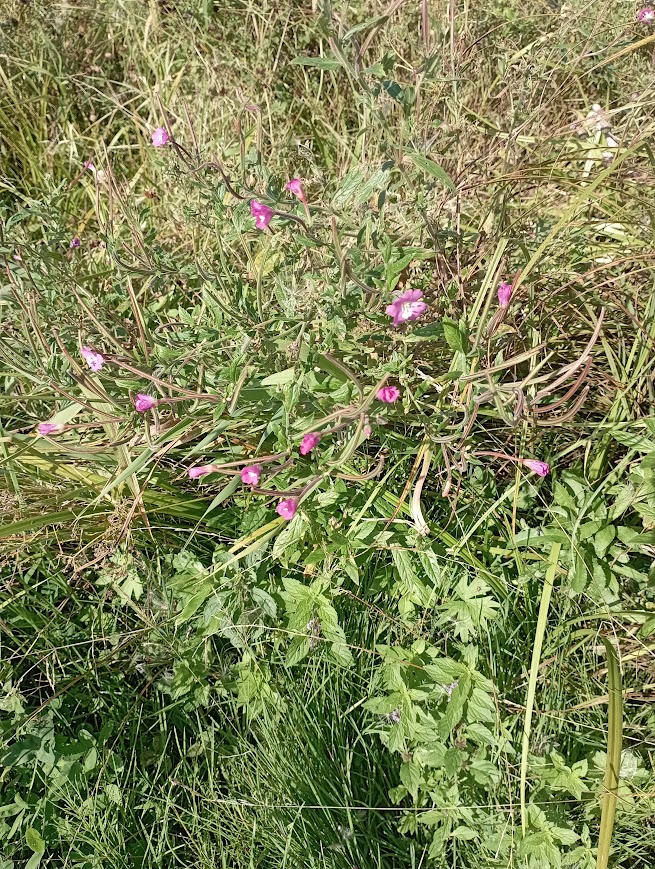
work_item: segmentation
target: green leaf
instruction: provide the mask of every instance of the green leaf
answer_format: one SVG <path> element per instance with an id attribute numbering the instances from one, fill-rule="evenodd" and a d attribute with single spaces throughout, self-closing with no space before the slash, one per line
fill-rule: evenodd
<path id="1" fill-rule="evenodd" d="M 639 452 L 647 453 L 651 455 L 655 453 L 655 441 L 645 436 L 624 430 L 617 429 L 610 432 L 612 438 L 624 446 L 631 448 Z"/>
<path id="2" fill-rule="evenodd" d="M 421 771 L 417 764 L 410 762 L 406 762 L 401 765 L 400 772 L 400 779 L 414 800 L 416 800 L 418 795 L 419 786 L 421 782 Z"/>
<path id="3" fill-rule="evenodd" d="M 458 826 L 451 834 L 451 838 L 463 840 L 471 840 L 477 837 L 478 833 L 474 830 L 468 827 L 464 826 Z"/>
<path id="4" fill-rule="evenodd" d="M 310 524 L 304 513 L 298 512 L 286 525 L 277 537 L 273 545 L 272 554 L 272 559 L 280 559 L 283 555 L 292 556 L 294 552 L 295 548 L 293 544 L 299 543 L 310 529 Z"/>
<path id="5" fill-rule="evenodd" d="M 375 191 L 385 189 L 389 183 L 390 175 L 388 171 L 380 168 L 371 173 L 365 172 L 361 167 L 355 166 L 350 170 L 333 196 L 332 203 L 334 207 L 342 208 L 352 200 L 358 205 L 366 203 Z"/>
<path id="6" fill-rule="evenodd" d="M 354 26 L 347 31 L 343 36 L 341 41 L 344 43 L 348 41 L 356 34 L 379 26 L 385 23 L 389 17 L 388 15 L 381 15 L 369 19 Z"/>
<path id="7" fill-rule="evenodd" d="M 603 558 L 607 552 L 615 537 L 615 527 L 612 525 L 608 525 L 597 532 L 594 538 L 594 547 L 596 554 L 599 558 Z"/>
<path id="8" fill-rule="evenodd" d="M 26 864 L 24 869 L 38 869 L 45 851 L 45 843 L 39 832 L 35 828 L 31 827 L 26 830 L 25 838 L 27 846 L 34 852 Z"/>
<path id="9" fill-rule="evenodd" d="M 443 183 L 451 192 L 456 193 L 457 189 L 453 181 L 441 166 L 431 159 L 415 151 L 411 150 L 405 152 L 407 157 L 420 169 Z"/>
<path id="10" fill-rule="evenodd" d="M 443 319 L 441 323 L 444 333 L 445 338 L 450 348 L 455 351 L 461 352 L 465 352 L 464 339 L 459 327 L 456 323 L 447 319 Z"/>
<path id="11" fill-rule="evenodd" d="M 25 837 L 27 846 L 33 851 L 43 853 L 45 850 L 45 843 L 39 832 L 35 828 L 31 827 L 26 830 Z"/>
<path id="12" fill-rule="evenodd" d="M 298 56 L 291 61 L 291 64 L 313 67 L 324 70 L 335 70 L 342 67 L 342 63 L 339 59 L 331 57 L 322 57 Z"/>
<path id="13" fill-rule="evenodd" d="M 260 385 L 265 387 L 272 386 L 284 385 L 291 382 L 297 378 L 296 367 L 292 367 L 270 375 L 262 380 Z"/>

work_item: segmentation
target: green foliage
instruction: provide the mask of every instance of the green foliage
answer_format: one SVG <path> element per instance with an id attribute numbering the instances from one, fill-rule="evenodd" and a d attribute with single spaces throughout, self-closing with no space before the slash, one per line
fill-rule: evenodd
<path id="1" fill-rule="evenodd" d="M 0 12 L 0 256 L 3 263 L 0 424 L 0 867 L 254 867 L 590 869 L 599 862 L 628 869 L 653 866 L 652 660 L 655 505 L 653 385 L 652 136 L 647 93 L 652 72 L 645 27 L 623 8 L 564 4 L 558 10 L 488 2 L 468 11 L 336 2 L 311 11 L 300 4 L 126 3 L 109 0 L 83 6 L 36 1 Z M 393 329 L 384 308 L 406 289 L 421 289 L 429 311 Z M 264 233 L 251 220 L 252 198 L 275 210 Z M 85 344 L 104 354 L 104 366 L 91 372 L 79 353 Z M 382 385 L 397 385 L 402 396 L 394 405 L 375 398 Z M 162 124 L 175 142 L 153 149 L 149 134 Z M 551 474 L 542 480 L 521 459 L 549 461 Z M 290 522 L 274 512 L 277 501 L 298 501 Z M 510 305 L 498 306 L 499 281 L 513 281 Z M 158 399 L 154 411 L 136 412 L 138 392 Z M 259 485 L 242 484 L 240 470 L 259 465 Z M 284 187 L 292 177 L 302 178 L 306 204 Z M 302 437 L 316 431 L 321 443 L 301 456 Z M 40 421 L 64 426 L 52 435 L 37 435 Z"/>

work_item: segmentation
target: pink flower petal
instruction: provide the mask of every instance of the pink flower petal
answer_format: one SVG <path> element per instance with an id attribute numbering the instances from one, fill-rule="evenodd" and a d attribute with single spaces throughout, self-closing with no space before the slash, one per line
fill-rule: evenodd
<path id="1" fill-rule="evenodd" d="M 497 293 L 500 307 L 505 308 L 509 305 L 510 300 L 512 293 L 512 284 L 505 282 L 501 282 L 501 284 L 499 285 Z"/>
<path id="2" fill-rule="evenodd" d="M 140 393 L 136 395 L 134 402 L 135 409 L 140 413 L 144 413 L 154 408 L 158 405 L 158 400 L 147 394 Z"/>
<path id="3" fill-rule="evenodd" d="M 396 298 L 392 303 L 386 306 L 385 310 L 386 314 L 392 318 L 393 326 L 396 327 L 406 322 L 414 321 L 424 314 L 428 308 L 427 304 L 422 300 L 423 294 L 421 290 L 407 290 Z"/>
<path id="4" fill-rule="evenodd" d="M 272 209 L 264 204 L 256 200 L 252 200 L 250 204 L 251 215 L 255 218 L 255 224 L 258 229 L 262 230 L 266 229 L 273 215 Z"/>
<path id="5" fill-rule="evenodd" d="M 550 471 L 550 468 L 548 463 L 539 460 L 527 459 L 522 459 L 521 463 L 540 476 L 544 477 L 548 475 Z"/>
<path id="6" fill-rule="evenodd" d="M 399 389 L 395 386 L 385 386 L 378 390 L 376 397 L 382 402 L 391 404 L 398 400 L 400 393 Z"/>
<path id="7" fill-rule="evenodd" d="M 287 498 L 289 499 L 284 499 L 279 502 L 276 507 L 276 511 L 280 516 L 286 520 L 291 520 L 295 514 L 298 506 L 297 500 L 293 498 Z"/>
<path id="8" fill-rule="evenodd" d="M 306 202 L 306 197 L 299 178 L 294 178 L 285 184 L 285 189 L 289 191 L 299 198 L 302 202 Z"/>
<path id="9" fill-rule="evenodd" d="M 317 446 L 321 439 L 321 433 L 309 433 L 303 437 L 299 451 L 302 456 L 306 455 Z"/>
<path id="10" fill-rule="evenodd" d="M 60 423 L 46 422 L 42 422 L 37 426 L 37 430 L 40 435 L 46 436 L 60 433 L 66 429 L 64 425 Z"/>
<path id="11" fill-rule="evenodd" d="M 170 140 L 170 137 L 165 127 L 159 127 L 153 131 L 152 136 L 152 143 L 154 147 L 160 147 L 167 144 Z"/>
<path id="12" fill-rule="evenodd" d="M 99 353 L 86 345 L 81 348 L 81 354 L 91 371 L 96 372 L 102 369 L 105 361 L 104 357 Z"/>
<path id="13" fill-rule="evenodd" d="M 257 465 L 253 465 L 251 466 L 247 466 L 242 469 L 240 475 L 242 482 L 246 485 L 257 486 L 259 482 L 261 474 L 261 467 Z"/>
<path id="14" fill-rule="evenodd" d="M 215 470 L 216 466 L 212 464 L 204 466 L 193 466 L 188 469 L 188 475 L 190 479 L 196 479 L 213 472 Z"/>

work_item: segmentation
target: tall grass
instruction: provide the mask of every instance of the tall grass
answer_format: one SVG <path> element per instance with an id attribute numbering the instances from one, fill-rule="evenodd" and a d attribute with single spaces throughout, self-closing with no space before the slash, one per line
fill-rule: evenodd
<path id="1" fill-rule="evenodd" d="M 14 4 L 0 36 L 1 375 L 2 644 L 0 866 L 17 866 L 461 867 L 652 866 L 654 852 L 651 687 L 654 524 L 653 301 L 651 30 L 622 5 L 417 4 L 163 3 L 102 2 L 89 5 Z M 421 288 L 429 310 L 418 322 L 393 330 L 385 313 L 395 290 Z M 300 508 L 290 524 L 276 514 L 273 492 L 302 491 Z M 269 455 L 259 494 L 230 472 Z M 255 197 L 278 211 L 266 232 L 256 231 L 247 204 Z M 374 399 L 381 384 L 398 384 L 403 398 L 387 407 Z M 91 373 L 79 351 L 86 344 L 104 354 L 104 369 Z M 303 435 L 320 429 L 324 438 L 310 455 L 297 452 Z M 283 184 L 302 177 L 310 216 Z M 230 466 L 194 481 L 187 469 L 211 463 Z M 136 412 L 137 392 L 158 398 L 156 411 Z M 548 477 L 533 475 L 520 459 L 549 461 Z M 163 125 L 175 142 L 155 149 L 149 136 Z M 513 284 L 508 306 L 497 303 L 500 280 Z M 48 420 L 64 428 L 38 437 L 35 427 Z"/>

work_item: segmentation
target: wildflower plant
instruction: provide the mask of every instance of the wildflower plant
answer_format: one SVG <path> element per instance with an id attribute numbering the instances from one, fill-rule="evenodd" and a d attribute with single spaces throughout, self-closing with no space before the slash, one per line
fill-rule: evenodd
<path id="1" fill-rule="evenodd" d="M 532 664 L 520 655 L 526 636 L 543 639 L 552 597 L 596 655 L 598 624 L 628 618 L 634 633 L 652 631 L 643 602 L 622 606 L 621 583 L 647 587 L 654 518 L 650 423 L 618 424 L 626 405 L 597 374 L 601 352 L 611 357 L 614 378 L 620 367 L 605 332 L 611 307 L 625 330 L 642 314 L 637 297 L 619 305 L 597 282 L 596 241 L 579 239 L 582 215 L 612 210 L 599 182 L 567 165 L 547 177 L 567 181 L 554 213 L 501 187 L 521 176 L 507 167 L 528 139 L 504 139 L 490 195 L 443 149 L 444 169 L 422 136 L 419 100 L 421 85 L 444 86 L 427 53 L 404 88 L 391 79 L 391 59 L 365 67 L 364 56 L 384 19 L 347 33 L 325 21 L 330 56 L 301 58 L 288 69 L 339 76 L 358 92 L 349 109 L 381 136 L 374 166 L 355 160 L 339 174 L 309 150 L 266 151 L 262 111 L 247 104 L 219 143 L 197 128 L 193 113 L 158 106 L 159 126 L 145 140 L 149 171 L 127 181 L 115 151 L 97 150 L 37 207 L 32 201 L 3 216 L 1 243 L 7 275 L 2 307 L 11 313 L 11 339 L 0 350 L 18 398 L 2 437 L 12 516 L 2 533 L 15 552 L 25 545 L 25 510 L 32 518 L 30 546 L 41 545 L 67 565 L 51 595 L 59 616 L 99 587 L 104 595 L 88 619 L 110 672 L 123 643 L 131 644 L 128 678 L 161 700 L 159 713 L 199 722 L 171 783 L 207 755 L 211 739 L 242 727 L 249 743 L 269 724 L 284 728 L 302 706 L 303 673 L 348 687 L 349 700 L 328 707 L 340 723 L 358 715 L 357 740 L 387 760 L 376 801 L 390 809 L 402 854 L 396 865 L 455 865 L 591 866 L 600 802 L 618 789 L 604 774 L 622 767 L 599 719 L 586 752 L 529 710 L 566 707 L 555 675 L 537 695 L 540 644 Z M 611 279 L 629 284 L 634 256 L 647 242 L 646 224 L 634 219 L 629 255 L 611 262 Z M 85 731 L 55 760 L 61 787 L 70 755 L 87 774 L 96 769 Z M 336 847 L 349 865 L 360 836 L 344 813 Z M 641 363 L 635 376 L 649 396 L 647 353 L 637 344 L 620 364 Z M 623 484 L 612 466 L 606 503 L 591 489 L 614 459 L 630 478 Z M 94 647 L 77 665 L 81 681 L 100 671 Z M 622 786 L 626 804 L 653 780 L 645 774 Z M 621 697 L 620 672 L 608 652 L 611 698 Z M 384 112 L 397 111 L 408 131 L 397 141 Z M 90 787 L 117 808 L 122 798 L 119 789 Z M 237 754 L 226 739 L 221 748 L 226 777 Z M 10 685 L 2 703 L 16 711 L 23 702 Z M 199 776 L 176 800 L 199 799 Z M 20 630 L 35 633 L 32 614 L 19 611 Z M 76 219 L 46 224 L 40 215 L 73 213 Z M 577 297 L 583 268 L 591 273 L 583 304 Z M 32 828 L 46 812 L 24 804 Z M 103 761 L 102 774 L 118 777 L 121 765 Z M 598 428 L 600 447 L 584 433 L 587 422 Z M 147 746 L 133 765 L 151 769 Z M 20 481 L 30 474 L 38 483 L 18 494 Z M 51 648 L 75 646 L 64 631 Z M 72 225 L 84 240 L 71 254 Z M 622 169 L 618 153 L 603 177 Z M 502 221 L 495 211 L 499 188 L 504 198 Z M 456 135 L 457 125 L 442 125 L 438 135 Z M 595 233 L 620 231 L 596 221 Z M 553 640 L 546 661 L 561 654 Z M 560 803 L 576 803 L 567 817 Z"/>

